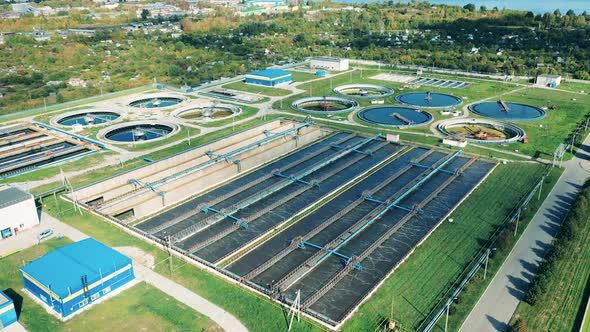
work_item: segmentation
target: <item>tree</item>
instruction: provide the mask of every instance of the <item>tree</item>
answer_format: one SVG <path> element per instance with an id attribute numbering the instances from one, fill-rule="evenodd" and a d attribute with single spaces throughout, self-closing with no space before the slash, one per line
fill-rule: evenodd
<path id="1" fill-rule="evenodd" d="M 63 103 L 65 100 L 64 96 L 61 93 L 57 93 L 56 98 L 56 102 L 59 103 Z"/>
<path id="2" fill-rule="evenodd" d="M 168 69 L 168 75 L 172 77 L 176 77 L 180 76 L 181 71 L 179 67 L 175 65 L 170 65 Z"/>
<path id="3" fill-rule="evenodd" d="M 147 20 L 147 19 L 150 15 L 150 14 L 149 10 L 145 9 L 144 8 L 141 12 L 141 17 L 143 21 Z"/>
<path id="4" fill-rule="evenodd" d="M 476 6 L 474 4 L 470 3 L 466 5 L 463 8 L 466 10 L 471 11 L 469 12 L 474 12 L 476 10 Z"/>
<path id="5" fill-rule="evenodd" d="M 481 5 L 479 10 L 481 11 L 479 12 L 485 12 L 487 11 L 487 7 L 485 5 Z"/>

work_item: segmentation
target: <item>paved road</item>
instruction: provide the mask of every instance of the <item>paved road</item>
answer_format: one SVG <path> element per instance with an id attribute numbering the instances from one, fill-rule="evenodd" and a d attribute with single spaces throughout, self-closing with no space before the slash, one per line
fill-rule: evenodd
<path id="1" fill-rule="evenodd" d="M 542 205 L 494 278 L 460 329 L 461 332 L 472 332 L 505 331 L 511 318 L 524 294 L 532 277 L 536 272 L 539 263 L 546 252 L 561 223 L 581 186 L 590 175 L 590 135 L 585 141 L 582 147 L 572 160 L 564 163 L 565 171 L 551 192 Z"/>
<path id="2" fill-rule="evenodd" d="M 231 332 L 247 332 L 246 327 L 236 318 L 219 307 L 200 296 L 171 280 L 153 271 L 151 266 L 147 267 L 141 264 L 134 258 L 134 265 L 137 279 L 143 280 L 192 308 L 196 311 L 207 316 L 220 326 L 226 331 Z M 42 230 L 49 228 L 53 229 L 56 237 L 62 235 L 67 237 L 74 241 L 78 241 L 87 238 L 87 235 L 43 212 L 41 219 L 41 225 L 31 230 L 23 232 L 16 236 L 2 241 L 0 241 L 0 254 L 8 252 L 16 249 L 25 249 L 38 243 L 37 234 Z M 12 332 L 25 331 L 19 323 L 13 327 Z"/>

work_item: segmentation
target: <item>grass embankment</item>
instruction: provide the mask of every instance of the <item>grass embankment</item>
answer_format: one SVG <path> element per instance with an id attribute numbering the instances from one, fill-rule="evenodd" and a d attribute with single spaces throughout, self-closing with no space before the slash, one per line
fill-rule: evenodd
<path id="1" fill-rule="evenodd" d="M 376 326 L 369 323 L 382 321 L 390 315 L 392 298 L 394 302 L 394 316 L 407 329 L 415 329 L 418 325 L 440 300 L 444 293 L 486 242 L 491 233 L 501 224 L 517 202 L 531 189 L 546 168 L 541 164 L 510 163 L 506 165 L 499 165 L 483 184 L 451 215 L 453 223 L 443 223 L 393 274 L 373 296 L 344 327 L 343 331 L 372 331 Z M 552 182 L 544 187 L 547 194 L 557 177 L 550 178 Z M 459 323 L 450 322 L 452 331 L 458 329 Z"/>
<path id="2" fill-rule="evenodd" d="M 520 318 L 526 323 L 531 331 L 579 331 L 586 308 L 586 304 L 590 291 L 590 259 L 590 216 L 589 212 L 590 192 L 590 182 L 587 182 L 578 197 L 563 225 L 559 234 L 552 244 L 545 257 L 545 261 L 540 265 L 538 272 L 525 296 L 525 300 L 520 303 L 513 318 Z"/>
<path id="3" fill-rule="evenodd" d="M 55 249 L 71 243 L 68 238 L 48 240 L 0 260 L 0 283 L 9 296 L 15 300 L 15 306 L 19 315 L 19 321 L 28 331 L 81 331 L 92 327 L 107 331 L 117 331 L 121 330 L 136 331 L 146 330 L 167 331 L 221 331 L 220 327 L 204 315 L 200 314 L 184 304 L 177 301 L 158 289 L 142 282 L 74 317 L 64 323 L 48 313 L 42 306 L 34 302 L 23 290 L 24 285 L 19 271 L 23 263 L 27 263 Z"/>
<path id="4" fill-rule="evenodd" d="M 237 82 L 230 83 L 222 86 L 222 88 L 243 91 L 251 93 L 260 94 L 268 96 L 285 96 L 291 94 L 291 91 L 275 87 L 267 87 L 259 85 L 249 84 L 239 81 Z"/>

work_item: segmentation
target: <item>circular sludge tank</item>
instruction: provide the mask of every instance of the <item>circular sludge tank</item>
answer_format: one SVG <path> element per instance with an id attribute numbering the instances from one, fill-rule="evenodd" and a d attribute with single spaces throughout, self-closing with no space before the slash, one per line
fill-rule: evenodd
<path id="1" fill-rule="evenodd" d="M 172 96 L 158 96 L 154 97 L 145 97 L 141 98 L 131 101 L 128 105 L 135 108 L 162 108 L 174 106 L 184 101 L 184 99 L 180 97 Z"/>
<path id="2" fill-rule="evenodd" d="M 411 92 L 396 96 L 396 101 L 403 104 L 419 107 L 428 108 L 449 108 L 456 107 L 462 104 L 463 100 L 460 98 L 449 94 L 430 92 Z"/>
<path id="3" fill-rule="evenodd" d="M 339 114 L 353 111 L 359 108 L 360 104 L 356 101 L 352 99 L 339 97 L 327 96 L 322 97 L 318 96 L 316 97 L 308 97 L 299 99 L 293 102 L 291 106 L 293 109 L 301 112 L 313 114 Z"/>
<path id="4" fill-rule="evenodd" d="M 430 113 L 423 111 L 407 107 L 395 106 L 381 106 L 377 107 L 373 107 L 362 110 L 358 113 L 358 117 L 362 120 L 369 123 L 400 128 L 405 128 L 425 125 L 432 122 L 433 117 Z"/>
<path id="5" fill-rule="evenodd" d="M 385 86 L 370 84 L 348 84 L 339 86 L 333 89 L 334 92 L 342 96 L 358 98 L 381 98 L 385 97 L 390 96 L 394 93 L 393 89 Z"/>
<path id="6" fill-rule="evenodd" d="M 468 107 L 471 112 L 480 116 L 492 118 L 500 120 L 515 121 L 530 121 L 543 119 L 546 115 L 546 112 L 541 108 L 525 104 L 510 102 L 506 102 L 502 100 L 494 102 L 485 102 L 473 104 Z"/>
<path id="7" fill-rule="evenodd" d="M 493 120 L 469 118 L 471 119 L 452 119 L 440 122 L 438 126 L 438 130 L 445 135 L 460 139 L 464 139 L 470 142 L 484 144 L 508 144 L 523 141 L 526 137 L 525 131 L 521 128 L 508 122 Z"/>
<path id="8" fill-rule="evenodd" d="M 87 110 L 79 111 L 66 113 L 58 116 L 52 119 L 52 124 L 70 127 L 72 126 L 79 125 L 86 127 L 106 124 L 114 121 L 120 118 L 121 114 L 117 112 L 111 111 Z"/>
<path id="9" fill-rule="evenodd" d="M 163 139 L 176 133 L 181 129 L 178 125 L 171 123 L 155 121 L 138 121 L 132 122 L 124 123 L 106 128 L 100 131 L 98 135 L 100 138 L 113 143 L 141 143 Z"/>
<path id="10" fill-rule="evenodd" d="M 228 104 L 210 104 L 212 105 L 196 106 L 192 106 L 180 109 L 172 113 L 175 117 L 190 121 L 209 121 L 221 119 L 237 115 L 241 113 L 241 108 L 237 106 Z"/>

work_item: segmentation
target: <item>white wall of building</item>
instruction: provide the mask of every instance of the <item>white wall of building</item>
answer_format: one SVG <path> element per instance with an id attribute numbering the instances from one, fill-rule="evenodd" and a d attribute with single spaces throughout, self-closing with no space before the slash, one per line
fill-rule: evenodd
<path id="1" fill-rule="evenodd" d="M 33 197 L 29 199 L 0 209 L 0 232 L 2 232 L 6 229 L 10 227 L 12 236 L 19 232 L 30 228 L 39 224 L 39 219 Z"/>
<path id="2" fill-rule="evenodd" d="M 349 69 L 349 63 L 348 59 L 330 58 L 325 58 L 320 57 L 316 58 L 310 58 L 310 68 L 319 68 L 334 71 L 344 71 Z"/>

